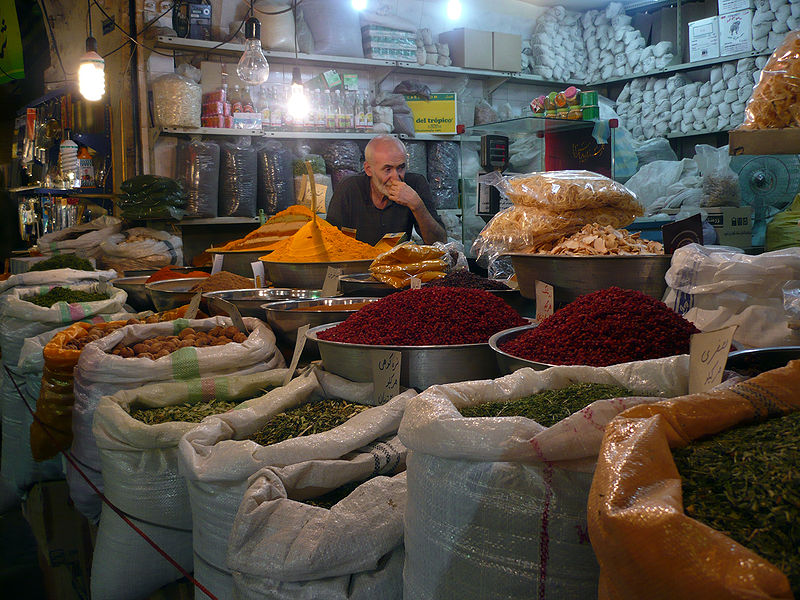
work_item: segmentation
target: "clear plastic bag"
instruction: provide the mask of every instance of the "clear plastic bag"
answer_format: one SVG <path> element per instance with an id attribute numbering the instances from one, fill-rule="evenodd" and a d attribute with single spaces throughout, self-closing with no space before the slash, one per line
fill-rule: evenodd
<path id="1" fill-rule="evenodd" d="M 419 245 L 411 243 L 403 243 L 380 255 L 373 261 L 369 268 L 374 278 L 397 289 L 408 286 L 412 277 L 418 277 L 423 283 L 443 277 L 448 266 L 446 258 L 447 252 L 443 244 L 431 245 Z"/>
<path id="2" fill-rule="evenodd" d="M 800 328 L 800 280 L 789 280 L 782 286 L 784 309 L 791 328 L 794 324 Z"/>
<path id="3" fill-rule="evenodd" d="M 257 207 L 264 210 L 265 214 L 274 214 L 294 204 L 294 197 L 293 193 L 294 185 L 292 170 L 292 153 L 278 141 L 272 140 L 258 151 L 257 160 L 258 179 L 257 202 Z"/>
<path id="4" fill-rule="evenodd" d="M 154 80 L 152 84 L 154 118 L 156 126 L 167 127 L 200 127 L 202 92 L 199 84 L 178 74 L 173 73 L 164 75 Z"/>
<path id="5" fill-rule="evenodd" d="M 427 177 L 436 208 L 441 209 L 453 209 L 458 207 L 458 181 L 460 168 L 460 147 L 458 143 L 452 142 L 429 142 L 427 146 Z"/>
<path id="6" fill-rule="evenodd" d="M 800 30 L 787 33 L 782 44 L 775 50 L 762 70 L 759 82 L 755 88 L 745 110 L 745 120 L 741 129 L 758 129 L 796 127 L 800 126 Z"/>
<path id="7" fill-rule="evenodd" d="M 418 142 L 410 141 L 406 142 L 407 166 L 407 172 L 415 173 L 423 175 L 427 175 L 427 157 L 426 142 Z"/>
<path id="8" fill-rule="evenodd" d="M 717 148 L 706 145 L 697 145 L 695 159 L 702 177 L 702 188 L 704 196 L 701 206 L 717 207 L 722 206 L 741 206 L 741 195 L 739 179 L 730 167 L 730 158 L 727 145 L 721 148 Z"/>
<path id="9" fill-rule="evenodd" d="M 357 172 L 361 170 L 361 151 L 357 143 L 351 140 L 341 140 L 328 143 L 325 147 L 322 154 L 328 172 L 332 172 L 336 170 L 351 170 Z"/>
<path id="10" fill-rule="evenodd" d="M 224 143 L 220 145 L 219 204 L 219 216 L 255 217 L 257 201 L 257 150 L 251 146 L 249 138 L 238 138 L 235 143 Z"/>
<path id="11" fill-rule="evenodd" d="M 218 207 L 220 152 L 219 145 L 213 142 L 202 142 L 197 139 L 190 142 L 179 141 L 177 152 L 176 171 L 176 179 L 182 183 L 186 194 L 186 216 L 197 217 L 216 217 L 218 213 Z"/>

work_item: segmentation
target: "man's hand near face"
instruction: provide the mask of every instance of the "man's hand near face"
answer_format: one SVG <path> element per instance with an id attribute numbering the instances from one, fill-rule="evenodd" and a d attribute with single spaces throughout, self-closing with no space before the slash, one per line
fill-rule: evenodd
<path id="1" fill-rule="evenodd" d="M 387 197 L 392 201 L 408 208 L 414 213 L 423 205 L 423 203 L 417 192 L 403 181 L 394 180 L 387 183 Z"/>

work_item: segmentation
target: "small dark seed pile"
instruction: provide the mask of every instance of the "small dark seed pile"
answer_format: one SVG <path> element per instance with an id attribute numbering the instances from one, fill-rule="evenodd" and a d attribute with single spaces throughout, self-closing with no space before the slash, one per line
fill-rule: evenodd
<path id="1" fill-rule="evenodd" d="M 178 422 L 199 423 L 207 416 L 224 413 L 238 406 L 237 402 L 213 399 L 207 402 L 187 403 L 172 406 L 152 408 L 141 408 L 130 411 L 131 417 L 149 425 L 171 422 Z"/>
<path id="2" fill-rule="evenodd" d="M 56 269 L 69 268 L 84 271 L 96 271 L 90 261 L 79 257 L 73 254 L 60 254 L 36 263 L 31 266 L 30 271 L 44 271 Z"/>
<path id="3" fill-rule="evenodd" d="M 499 402 L 490 402 L 462 408 L 458 411 L 465 417 L 489 417 L 522 416 L 533 420 L 546 427 L 550 427 L 597 400 L 632 396 L 634 393 L 622 387 L 603 384 L 582 383 L 555 390 L 547 390 L 518 400 Z"/>
<path id="4" fill-rule="evenodd" d="M 90 302 L 105 300 L 110 298 L 109 293 L 89 292 L 78 290 L 73 290 L 68 288 L 57 286 L 46 293 L 27 296 L 21 299 L 36 305 L 48 308 L 61 301 L 69 303 Z"/>
<path id="5" fill-rule="evenodd" d="M 282 413 L 277 414 L 260 429 L 248 438 L 263 446 L 266 446 L 290 439 L 319 433 L 330 430 L 341 425 L 370 406 L 349 403 L 341 400 L 323 400 L 304 404 Z"/>
<path id="6" fill-rule="evenodd" d="M 482 277 L 467 270 L 459 269 L 449 273 L 442 278 L 427 283 L 424 287 L 456 287 L 480 289 L 495 291 L 500 290 L 510 290 L 511 288 L 503 282 Z"/>
<path id="7" fill-rule="evenodd" d="M 329 509 L 352 493 L 352 492 L 365 481 L 357 481 L 345 485 L 335 489 L 323 495 L 314 498 L 303 500 L 303 503 L 327 509 Z"/>

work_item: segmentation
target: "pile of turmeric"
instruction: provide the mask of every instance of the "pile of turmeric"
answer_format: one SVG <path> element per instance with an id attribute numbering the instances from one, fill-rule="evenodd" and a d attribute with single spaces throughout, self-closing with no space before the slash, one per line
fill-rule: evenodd
<path id="1" fill-rule="evenodd" d="M 381 252 L 377 248 L 348 236 L 323 219 L 315 218 L 302 227 L 298 232 L 288 239 L 276 245 L 270 254 L 260 257 L 262 261 L 299 263 L 312 262 L 329 262 L 373 259 Z"/>
<path id="2" fill-rule="evenodd" d="M 213 249 L 219 251 L 269 251 L 282 242 L 296 233 L 304 225 L 314 219 L 314 214 L 309 208 L 299 205 L 294 205 L 278 213 L 265 222 L 262 226 L 248 234 L 243 238 L 231 241 L 223 246 Z"/>

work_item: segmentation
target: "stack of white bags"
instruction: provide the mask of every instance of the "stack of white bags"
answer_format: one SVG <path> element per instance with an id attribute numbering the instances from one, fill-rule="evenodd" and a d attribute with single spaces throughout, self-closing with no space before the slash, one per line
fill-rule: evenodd
<path id="1" fill-rule="evenodd" d="M 560 81 L 585 80 L 587 76 L 587 54 L 583 39 L 579 12 L 569 11 L 560 5 L 547 10 L 537 19 L 533 35 L 529 43 L 523 43 L 523 67 L 528 67 L 532 73 L 548 80 Z"/>
<path id="2" fill-rule="evenodd" d="M 787 0 L 755 0 L 755 10 L 751 24 L 754 50 L 761 52 L 768 50 L 773 50 L 779 46 L 788 31 L 800 29 L 800 0 L 791 1 Z"/>

